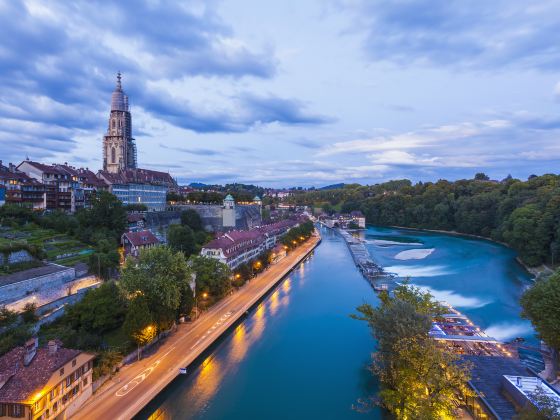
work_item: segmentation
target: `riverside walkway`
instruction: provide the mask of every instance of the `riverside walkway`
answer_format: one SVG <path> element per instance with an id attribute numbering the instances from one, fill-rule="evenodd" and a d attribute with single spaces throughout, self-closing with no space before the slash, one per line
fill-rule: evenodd
<path id="1" fill-rule="evenodd" d="M 179 373 L 179 368 L 187 367 L 217 340 L 249 310 L 257 303 L 295 267 L 309 255 L 321 241 L 321 237 L 313 236 L 294 251 L 249 282 L 238 291 L 218 302 L 193 323 L 180 325 L 177 331 L 161 345 L 156 353 L 140 361 L 124 367 L 114 378 L 93 395 L 73 418 L 80 419 L 128 419 L 133 417 L 173 380 Z"/>

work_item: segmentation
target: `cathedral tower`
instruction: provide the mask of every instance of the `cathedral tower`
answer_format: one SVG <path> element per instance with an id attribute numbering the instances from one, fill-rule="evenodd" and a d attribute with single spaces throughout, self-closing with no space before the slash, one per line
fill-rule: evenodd
<path id="1" fill-rule="evenodd" d="M 132 136 L 131 127 L 131 114 L 129 111 L 128 96 L 124 93 L 121 83 L 121 73 L 117 73 L 117 83 L 111 99 L 111 108 L 107 132 L 103 140 L 103 169 L 111 173 L 117 173 L 121 170 L 135 168 L 137 167 L 137 156 L 135 140 Z"/>

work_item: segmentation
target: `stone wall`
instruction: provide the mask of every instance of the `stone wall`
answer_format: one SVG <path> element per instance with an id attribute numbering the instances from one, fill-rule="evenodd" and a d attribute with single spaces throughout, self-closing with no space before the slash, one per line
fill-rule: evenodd
<path id="1" fill-rule="evenodd" d="M 13 252 L 8 255 L 8 265 L 16 264 L 31 261 L 34 259 L 29 253 L 29 252 L 25 250 L 21 250 L 19 251 Z M 6 265 L 5 256 L 4 254 L 0 253 L 0 265 Z"/>
<path id="2" fill-rule="evenodd" d="M 40 290 L 42 290 L 57 287 L 76 278 L 75 269 L 73 268 L 59 266 L 61 269 L 55 272 L 40 276 L 27 278 L 17 282 L 7 284 L 0 286 L 0 304 L 4 304 L 15 301 Z"/>

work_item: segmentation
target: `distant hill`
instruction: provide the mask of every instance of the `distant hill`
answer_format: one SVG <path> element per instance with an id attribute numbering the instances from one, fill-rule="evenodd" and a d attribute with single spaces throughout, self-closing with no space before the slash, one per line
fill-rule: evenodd
<path id="1" fill-rule="evenodd" d="M 194 183 L 190 183 L 189 186 L 196 189 L 203 189 L 209 187 L 209 185 L 203 183 L 193 182 Z"/>
<path id="2" fill-rule="evenodd" d="M 344 188 L 345 184 L 346 183 L 337 183 L 339 184 L 334 184 L 326 186 L 317 189 L 320 190 L 325 190 L 340 189 Z"/>

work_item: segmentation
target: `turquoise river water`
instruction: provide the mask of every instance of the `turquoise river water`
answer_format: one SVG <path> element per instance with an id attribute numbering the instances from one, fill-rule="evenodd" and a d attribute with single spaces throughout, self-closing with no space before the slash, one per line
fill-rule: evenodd
<path id="1" fill-rule="evenodd" d="M 168 419 L 339 419 L 385 418 L 380 409 L 362 410 L 359 402 L 376 393 L 377 383 L 367 369 L 374 343 L 366 325 L 349 317 L 362 302 L 378 303 L 374 292 L 355 267 L 343 240 L 330 230 L 322 229 L 323 242 L 306 261 L 301 264 L 256 308 L 191 370 L 190 374 L 179 378 L 169 386 L 139 414 L 137 418 Z M 374 260 L 391 272 L 403 277 L 410 276 L 413 284 L 429 289 L 439 300 L 445 300 L 466 314 L 493 336 L 505 341 L 521 336 L 536 343 L 531 325 L 519 316 L 518 298 L 531 279 L 515 259 L 514 251 L 492 242 L 449 235 L 407 230 L 370 227 L 362 235 Z"/>

